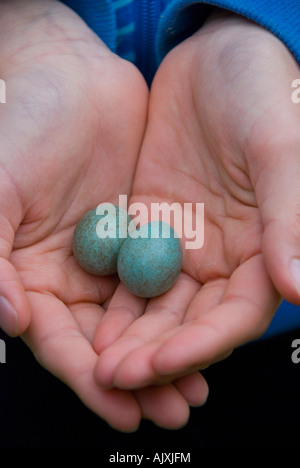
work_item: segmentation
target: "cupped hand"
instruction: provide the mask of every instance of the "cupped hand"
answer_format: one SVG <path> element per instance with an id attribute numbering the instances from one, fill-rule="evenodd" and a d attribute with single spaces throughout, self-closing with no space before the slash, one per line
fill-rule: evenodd
<path id="1" fill-rule="evenodd" d="M 1 77 L 6 81 L 7 102 L 1 106 L 0 222 L 1 226 L 0 255 L 0 292 L 6 312 L 12 312 L 11 319 L 5 321 L 5 331 L 12 335 L 22 335 L 40 363 L 74 390 L 85 404 L 110 423 L 123 430 L 137 426 L 140 416 L 140 409 L 136 399 L 131 393 L 117 391 L 101 392 L 93 380 L 92 371 L 97 356 L 91 345 L 94 323 L 104 314 L 102 305 L 117 287 L 116 277 L 98 278 L 86 273 L 77 266 L 71 251 L 72 235 L 76 224 L 84 213 L 104 201 L 115 201 L 119 191 L 129 194 L 144 129 L 148 94 L 142 78 L 134 68 L 117 57 L 93 34 L 79 17 L 57 2 L 15 2 L 1 2 L 0 13 L 1 33 L 5 39 L 0 46 Z"/>
<path id="2" fill-rule="evenodd" d="M 172 428 L 184 424 L 188 417 L 190 403 L 198 403 L 200 391 L 207 385 L 195 374 L 159 388 L 147 388 L 135 393 L 115 389 L 107 391 L 100 389 L 94 379 L 93 370 L 98 357 L 92 346 L 94 332 L 105 311 L 107 301 L 115 291 L 118 281 L 115 276 L 99 278 L 84 272 L 76 263 L 71 250 L 72 237 L 76 224 L 84 213 L 105 201 L 117 202 L 119 193 L 129 194 L 144 132 L 148 101 L 148 90 L 142 77 L 135 67 L 112 54 L 76 14 L 58 2 L 33 0 L 26 2 L 17 1 L 1 2 L 0 11 L 1 32 L 5 37 L 0 46 L 1 78 L 6 79 L 7 103 L 1 107 L 0 226 L 0 266 L 1 322 L 5 331 L 12 336 L 21 335 L 40 363 L 74 390 L 84 404 L 114 427 L 122 431 L 135 430 L 142 417 L 150 419 L 156 424 Z"/>
<path id="3" fill-rule="evenodd" d="M 298 182 L 300 177 L 299 138 L 300 109 L 291 100 L 291 83 L 299 74 L 299 69 L 294 59 L 282 43 L 269 32 L 251 22 L 234 15 L 219 13 L 210 18 L 204 27 L 169 53 L 160 66 L 151 89 L 148 122 L 135 177 L 131 202 L 144 202 L 150 208 L 151 202 L 192 203 L 195 211 L 196 203 L 204 203 L 204 243 L 200 249 L 185 249 L 187 238 L 183 237 L 183 272 L 171 290 L 162 296 L 148 301 L 133 298 L 127 290 L 117 293 L 95 335 L 94 346 L 100 355 L 95 372 L 96 379 L 103 387 L 138 388 L 153 383 L 160 384 L 205 367 L 227 356 L 237 347 L 260 336 L 267 328 L 280 302 L 280 295 L 299 305 L 299 209 L 300 195 Z M 118 324 L 111 334 L 107 333 L 113 322 Z"/>

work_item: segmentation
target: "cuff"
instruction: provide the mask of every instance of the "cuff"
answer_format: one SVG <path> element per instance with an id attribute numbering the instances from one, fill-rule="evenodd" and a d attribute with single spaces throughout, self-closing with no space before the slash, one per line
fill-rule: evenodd
<path id="1" fill-rule="evenodd" d="M 231 0 L 209 1 L 172 0 L 168 5 L 163 15 L 160 19 L 158 30 L 157 53 L 159 63 L 167 53 L 174 47 L 199 29 L 202 25 L 214 7 L 219 7 L 233 12 L 252 20 L 267 29 L 279 38 L 287 47 L 294 56 L 296 60 L 300 63 L 300 15 L 299 0 Z"/>

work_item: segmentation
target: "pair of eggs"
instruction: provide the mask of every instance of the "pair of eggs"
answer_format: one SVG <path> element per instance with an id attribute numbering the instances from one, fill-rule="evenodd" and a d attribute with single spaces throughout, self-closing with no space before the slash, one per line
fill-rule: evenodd
<path id="1" fill-rule="evenodd" d="M 74 256 L 80 266 L 88 272 L 95 275 L 104 276 L 118 273 L 121 282 L 136 296 L 148 298 L 159 296 L 169 290 L 174 283 L 181 269 L 182 261 L 182 253 L 181 244 L 173 228 L 168 224 L 161 221 L 154 221 L 143 225 L 137 228 L 132 219 L 124 209 L 112 204 L 103 204 L 85 214 L 77 225 L 73 236 L 72 247 Z"/>

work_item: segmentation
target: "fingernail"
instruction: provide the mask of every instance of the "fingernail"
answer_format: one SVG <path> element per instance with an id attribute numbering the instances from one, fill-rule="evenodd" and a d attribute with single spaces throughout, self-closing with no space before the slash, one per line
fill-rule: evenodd
<path id="1" fill-rule="evenodd" d="M 293 277 L 294 285 L 300 297 L 300 259 L 296 258 L 295 258 L 291 260 L 290 269 Z"/>
<path id="2" fill-rule="evenodd" d="M 18 326 L 17 321 L 17 314 L 15 310 L 7 299 L 2 296 L 0 296 L 0 326 L 4 331 L 6 333 L 11 336 L 15 336 L 17 333 Z"/>

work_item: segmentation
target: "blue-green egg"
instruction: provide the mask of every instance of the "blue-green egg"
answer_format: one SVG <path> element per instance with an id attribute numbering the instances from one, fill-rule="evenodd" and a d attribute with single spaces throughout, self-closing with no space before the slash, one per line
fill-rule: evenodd
<path id="1" fill-rule="evenodd" d="M 173 285 L 180 272 L 182 264 L 182 250 L 180 241 L 173 228 L 169 225 L 160 221 L 156 221 L 143 225 L 131 233 L 122 245 L 119 252 L 117 266 L 118 275 L 123 284 L 136 296 L 148 298 L 159 296 L 169 290 Z"/>
<path id="2" fill-rule="evenodd" d="M 128 233 L 128 228 L 131 218 L 124 209 L 110 203 L 104 203 L 99 205 L 84 215 L 76 226 L 73 237 L 72 244 L 72 248 L 74 256 L 80 266 L 89 273 L 101 276 L 110 275 L 117 272 L 117 260 L 119 251 L 122 244 L 126 238 Z"/>

